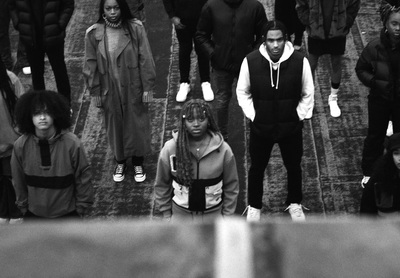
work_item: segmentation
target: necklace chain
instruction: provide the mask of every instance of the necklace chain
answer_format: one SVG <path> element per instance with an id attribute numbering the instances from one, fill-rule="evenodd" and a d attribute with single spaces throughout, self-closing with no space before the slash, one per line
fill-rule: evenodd
<path id="1" fill-rule="evenodd" d="M 116 29 L 121 28 L 122 24 L 121 20 L 120 19 L 117 23 L 113 23 L 111 22 L 106 18 L 104 17 L 105 22 L 108 27 L 114 28 Z"/>

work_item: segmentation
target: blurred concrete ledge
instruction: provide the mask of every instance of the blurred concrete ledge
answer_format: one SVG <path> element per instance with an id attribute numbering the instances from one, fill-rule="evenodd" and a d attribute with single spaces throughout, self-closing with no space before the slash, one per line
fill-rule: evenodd
<path id="1" fill-rule="evenodd" d="M 50 224 L 41 223 L 0 226 L 0 277 L 186 277 L 318 277 L 400 277 L 400 220 L 378 220 L 356 218 L 336 219 L 326 219 L 310 218 L 306 223 L 294 223 L 281 219 L 249 225 L 243 218 L 232 218 L 206 224 L 196 223 L 166 223 L 158 221 L 143 221 L 125 220 L 77 222 Z"/>

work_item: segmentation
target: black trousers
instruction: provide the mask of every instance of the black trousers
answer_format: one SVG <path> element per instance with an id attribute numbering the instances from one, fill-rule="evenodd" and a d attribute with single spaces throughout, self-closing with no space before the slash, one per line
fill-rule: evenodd
<path id="1" fill-rule="evenodd" d="M 251 163 L 248 179 L 248 204 L 252 207 L 259 209 L 262 209 L 263 187 L 264 173 L 269 161 L 274 144 L 277 143 L 281 151 L 282 159 L 287 171 L 287 185 L 288 193 L 286 201 L 287 204 L 294 203 L 301 203 L 302 199 L 302 176 L 301 161 L 303 153 L 303 144 L 302 129 L 289 137 L 276 142 L 270 139 L 257 135 L 251 128 L 250 133 L 250 143 L 249 148 Z"/>
<path id="2" fill-rule="evenodd" d="M 16 197 L 15 191 L 11 181 L 10 164 L 10 157 L 0 158 L 0 218 L 9 218 L 13 219 L 22 217 L 22 215 L 15 203 Z"/>
<path id="3" fill-rule="evenodd" d="M 31 46 L 25 45 L 28 60 L 31 68 L 32 76 L 32 81 L 34 90 L 44 90 L 45 88 L 44 74 L 45 64 L 44 57 L 46 53 L 53 71 L 56 82 L 58 92 L 64 96 L 68 100 L 69 104 L 71 100 L 71 89 L 69 79 L 65 62 L 64 57 L 64 42 L 45 50 L 41 45 Z"/>
<path id="4" fill-rule="evenodd" d="M 400 132 L 400 98 L 393 101 L 386 100 L 380 97 L 369 95 L 368 98 L 368 134 L 364 141 L 364 145 L 361 164 L 363 175 L 367 176 L 371 176 L 372 174 L 374 164 L 381 155 L 383 155 L 384 149 L 384 143 L 386 136 L 386 132 L 389 120 L 391 119 L 393 123 L 393 132 L 395 133 Z"/>
<path id="5" fill-rule="evenodd" d="M 200 47 L 194 42 L 194 38 L 196 31 L 196 25 L 192 25 L 188 24 L 184 29 L 175 29 L 179 45 L 179 61 L 180 79 L 180 83 L 184 82 L 189 83 L 189 79 L 191 60 L 191 55 L 194 44 L 198 62 L 199 73 L 201 82 L 210 82 L 210 70 L 209 59 L 207 54 L 201 51 Z"/>
<path id="6" fill-rule="evenodd" d="M 285 24 L 289 36 L 293 34 L 295 35 L 294 41 L 294 45 L 302 45 L 302 40 L 303 34 L 305 30 L 305 26 L 301 23 L 299 19 L 295 8 L 296 4 L 296 0 L 275 0 L 275 18 Z"/>

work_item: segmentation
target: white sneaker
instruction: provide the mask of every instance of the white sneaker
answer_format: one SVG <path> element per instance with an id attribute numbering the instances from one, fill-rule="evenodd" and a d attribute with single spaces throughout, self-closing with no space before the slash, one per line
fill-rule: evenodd
<path id="1" fill-rule="evenodd" d="M 126 168 L 126 164 L 124 163 L 122 164 L 117 164 L 114 171 L 113 176 L 114 183 L 115 182 L 122 182 L 124 180 L 125 176 Z"/>
<path id="2" fill-rule="evenodd" d="M 259 209 L 254 208 L 250 206 L 247 206 L 245 210 L 242 215 L 247 212 L 247 216 L 246 218 L 248 222 L 259 222 L 261 218 L 261 210 Z"/>
<path id="3" fill-rule="evenodd" d="M 210 101 L 214 100 L 214 94 L 212 90 L 211 85 L 209 82 L 202 82 L 201 87 L 202 87 L 203 97 L 205 101 Z"/>
<path id="4" fill-rule="evenodd" d="M 363 176 L 363 178 L 361 182 L 361 187 L 364 188 L 365 188 L 365 186 L 368 182 L 370 178 L 370 176 Z"/>
<path id="5" fill-rule="evenodd" d="M 309 109 L 305 117 L 306 120 L 311 119 L 313 115 L 313 108 L 311 109 Z"/>
<path id="6" fill-rule="evenodd" d="M 306 221 L 305 220 L 305 216 L 302 207 L 304 207 L 300 204 L 295 203 L 291 203 L 284 211 L 289 210 L 289 212 L 293 221 L 296 222 Z"/>
<path id="7" fill-rule="evenodd" d="M 301 48 L 302 47 L 298 45 L 294 45 L 294 50 L 295 50 L 299 51 Z"/>
<path id="8" fill-rule="evenodd" d="M 176 96 L 176 101 L 179 102 L 184 102 L 186 100 L 187 96 L 191 89 L 190 84 L 185 82 L 184 82 L 180 84 L 180 87 L 178 92 Z"/>
<path id="9" fill-rule="evenodd" d="M 25 75 L 30 75 L 31 73 L 31 68 L 29 67 L 24 67 L 22 70 Z"/>
<path id="10" fill-rule="evenodd" d="M 143 166 L 134 166 L 134 177 L 135 181 L 139 183 L 139 182 L 143 182 L 146 178 L 146 172 L 145 174 Z"/>
<path id="11" fill-rule="evenodd" d="M 8 224 L 9 219 L 5 218 L 0 218 L 0 225 L 4 224 Z"/>
<path id="12" fill-rule="evenodd" d="M 328 102 L 330 109 L 330 113 L 332 117 L 339 117 L 341 115 L 341 111 L 337 103 L 338 98 L 337 95 L 329 95 Z"/>
<path id="13" fill-rule="evenodd" d="M 393 126 L 392 121 L 389 121 L 386 133 L 386 136 L 389 137 L 393 135 Z"/>

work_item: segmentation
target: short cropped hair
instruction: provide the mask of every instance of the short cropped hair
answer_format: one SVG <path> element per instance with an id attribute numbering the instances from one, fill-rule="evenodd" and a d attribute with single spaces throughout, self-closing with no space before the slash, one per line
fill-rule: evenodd
<path id="1" fill-rule="evenodd" d="M 60 131 L 64 129 L 69 129 L 71 126 L 71 116 L 70 107 L 66 98 L 57 92 L 45 90 L 37 91 L 31 90 L 21 96 L 17 102 L 15 109 L 15 120 L 20 132 L 26 134 L 35 134 L 35 127 L 32 118 L 39 111 L 46 111 L 53 119 L 56 130 Z"/>
<path id="2" fill-rule="evenodd" d="M 288 39 L 287 30 L 286 26 L 280 21 L 276 20 L 272 20 L 274 21 L 270 21 L 266 22 L 263 28 L 263 37 L 264 41 L 266 40 L 268 32 L 272 30 L 279 30 L 283 33 L 282 34 L 285 41 Z"/>

